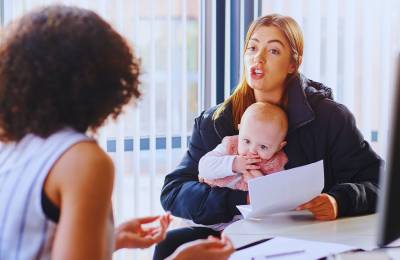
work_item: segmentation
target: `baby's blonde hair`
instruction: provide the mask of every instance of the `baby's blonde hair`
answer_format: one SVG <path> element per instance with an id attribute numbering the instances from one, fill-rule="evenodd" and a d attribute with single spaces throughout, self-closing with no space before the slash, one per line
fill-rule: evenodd
<path id="1" fill-rule="evenodd" d="M 287 116 L 283 109 L 277 105 L 271 103 L 265 102 L 256 102 L 249 106 L 245 111 L 241 119 L 241 125 L 248 123 L 247 120 L 255 120 L 261 122 L 267 122 L 275 124 L 280 127 L 281 132 L 284 139 L 288 129 L 288 121 Z"/>

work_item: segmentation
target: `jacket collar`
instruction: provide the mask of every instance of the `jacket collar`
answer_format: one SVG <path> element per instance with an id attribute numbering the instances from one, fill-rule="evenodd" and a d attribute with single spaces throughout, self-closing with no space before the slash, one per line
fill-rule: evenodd
<path id="1" fill-rule="evenodd" d="M 287 95 L 288 105 L 287 109 L 288 123 L 288 133 L 314 120 L 315 116 L 314 112 L 309 103 L 305 91 L 309 84 L 308 79 L 303 76 L 304 75 L 299 74 L 290 80 L 287 86 Z"/>

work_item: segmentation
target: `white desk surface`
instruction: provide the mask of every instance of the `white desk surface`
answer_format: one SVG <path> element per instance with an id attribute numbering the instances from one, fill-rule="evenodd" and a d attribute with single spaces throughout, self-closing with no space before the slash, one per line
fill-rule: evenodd
<path id="1" fill-rule="evenodd" d="M 239 247 L 264 238 L 279 236 L 325 242 L 339 243 L 354 246 L 366 250 L 370 250 L 376 248 L 376 236 L 377 214 L 363 216 L 342 218 L 332 221 L 318 221 L 314 219 L 310 212 L 304 211 L 297 212 L 293 211 L 291 212 L 282 213 L 272 215 L 262 220 L 240 220 L 228 226 L 223 233 L 227 235 L 232 241 L 235 247 Z M 399 253 L 400 249 L 392 249 Z"/>

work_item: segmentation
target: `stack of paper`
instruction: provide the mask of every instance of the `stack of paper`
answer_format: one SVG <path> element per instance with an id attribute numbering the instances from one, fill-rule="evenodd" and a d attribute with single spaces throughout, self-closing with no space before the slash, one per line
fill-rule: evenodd
<path id="1" fill-rule="evenodd" d="M 280 237 L 275 237 L 270 240 L 254 246 L 238 251 L 231 255 L 230 260 L 244 260 L 249 259 L 253 260 L 264 259 L 274 259 L 285 260 L 294 259 L 298 260 L 305 259 L 309 260 L 314 259 L 318 259 L 323 257 L 357 249 L 357 248 L 345 245 L 333 243 L 318 242 L 305 240 Z"/>
<path id="2" fill-rule="evenodd" d="M 320 194 L 324 186 L 324 175 L 323 160 L 303 166 L 264 176 L 253 179 L 248 182 L 250 199 L 251 205 L 241 205 L 237 206 L 245 219 L 250 218 L 262 218 L 270 214 L 293 210 L 299 205 L 308 201 Z"/>

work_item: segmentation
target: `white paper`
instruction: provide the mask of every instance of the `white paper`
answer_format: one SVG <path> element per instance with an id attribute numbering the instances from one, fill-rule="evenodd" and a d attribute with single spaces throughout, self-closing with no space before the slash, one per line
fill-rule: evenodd
<path id="1" fill-rule="evenodd" d="M 301 204 L 310 200 L 322 192 L 324 184 L 324 175 L 323 160 L 303 166 L 260 177 L 253 179 L 248 182 L 250 200 L 251 204 L 249 205 L 238 205 L 237 207 L 245 219 L 252 218 L 262 218 L 270 214 L 281 212 L 289 211 L 294 209 Z"/>
<path id="2" fill-rule="evenodd" d="M 281 260 L 290 259 L 296 260 L 305 259 L 309 260 L 312 259 L 317 259 L 331 255 L 357 249 L 356 247 L 333 243 L 320 242 L 305 240 L 280 237 L 275 237 L 270 240 L 254 246 L 238 251 L 231 255 L 230 260 L 243 260 L 250 259 L 254 260 L 261 259 L 277 259 Z"/>

